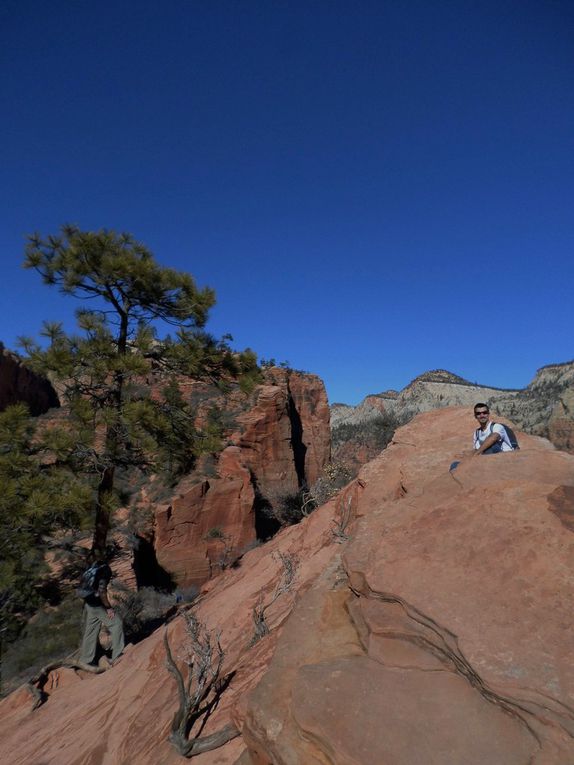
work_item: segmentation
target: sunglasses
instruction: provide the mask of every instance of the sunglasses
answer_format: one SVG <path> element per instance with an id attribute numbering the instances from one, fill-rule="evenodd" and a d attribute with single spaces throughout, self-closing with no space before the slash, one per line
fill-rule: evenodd
<path id="1" fill-rule="evenodd" d="M 476 411 L 475 414 L 476 417 L 483 415 L 488 415 L 490 411 L 486 410 L 482 410 L 480 411 Z"/>

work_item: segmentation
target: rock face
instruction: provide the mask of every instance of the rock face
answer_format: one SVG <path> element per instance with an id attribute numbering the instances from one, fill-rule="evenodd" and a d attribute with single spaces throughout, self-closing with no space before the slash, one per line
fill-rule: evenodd
<path id="1" fill-rule="evenodd" d="M 461 765 L 571 765 L 574 748 L 574 583 L 573 558 L 574 456 L 555 450 L 547 440 L 520 433 L 521 451 L 464 460 L 453 474 L 447 469 L 454 456 L 467 447 L 474 424 L 469 410 L 452 408 L 423 413 L 398 431 L 391 446 L 362 470 L 358 480 L 300 524 L 280 532 L 272 541 L 244 555 L 241 566 L 209 582 L 193 612 L 212 629 L 221 631 L 226 671 L 237 671 L 201 735 L 233 721 L 242 735 L 219 749 L 198 756 L 198 765 Z M 175 682 L 166 674 L 161 632 L 132 648 L 114 670 L 96 677 L 53 672 L 45 705 L 31 713 L 29 696 L 23 689 L 0 703 L 2 752 L 11 765 L 156 765 L 174 765 L 181 760 L 166 740 L 176 704 Z M 254 643 L 252 613 L 258 603 L 270 604 L 265 616 L 271 633 Z M 174 655 L 185 655 L 185 635 L 181 616 L 167 627 Z M 297 567 L 291 586 L 280 588 L 286 559 Z"/>
<path id="2" fill-rule="evenodd" d="M 316 481 L 330 457 L 329 409 L 323 382 L 316 376 L 275 368 L 268 371 L 266 382 L 255 390 L 253 407 L 235 416 L 236 429 L 229 437 L 229 444 L 218 457 L 215 476 L 198 480 L 194 475 L 184 478 L 171 502 L 155 509 L 154 543 L 158 562 L 181 586 L 198 585 L 231 563 L 233 559 L 269 533 L 269 521 L 258 510 L 263 503 L 272 504 Z"/>
<path id="3" fill-rule="evenodd" d="M 530 385 L 513 398 L 503 396 L 495 399 L 495 405 L 500 412 L 514 420 L 521 427 L 529 432 L 549 438 L 558 448 L 574 453 L 574 361 L 565 363 L 549 365 L 539 369 Z"/>
<path id="4" fill-rule="evenodd" d="M 44 413 L 50 408 L 60 406 L 58 397 L 51 384 L 47 379 L 37 375 L 24 366 L 17 356 L 3 348 L 0 342 L 0 412 L 13 403 L 23 402 L 27 404 L 32 415 L 38 415 Z"/>
<path id="5" fill-rule="evenodd" d="M 472 458 L 449 475 L 446 462 L 461 446 L 460 435 L 473 421 L 459 410 L 440 410 L 418 417 L 399 432 L 393 445 L 359 474 L 365 485 L 358 507 L 359 518 L 343 555 L 343 566 L 353 592 L 345 600 L 349 619 L 336 607 L 333 580 L 320 583 L 297 605 L 285 628 L 267 674 L 252 693 L 242 734 L 249 743 L 253 763 L 320 763 L 325 756 L 332 763 L 424 763 L 451 764 L 570 763 L 574 744 L 574 650 L 567 635 L 573 624 L 569 611 L 574 601 L 574 576 L 567 561 L 574 551 L 571 517 L 574 484 L 573 457 L 552 450 L 547 443 L 522 435 L 523 451 L 504 455 L 504 459 Z M 359 637 L 360 652 L 348 635 L 351 624 Z"/>

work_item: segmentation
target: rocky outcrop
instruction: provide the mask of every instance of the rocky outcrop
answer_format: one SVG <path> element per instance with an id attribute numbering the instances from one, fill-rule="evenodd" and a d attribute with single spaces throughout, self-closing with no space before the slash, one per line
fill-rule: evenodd
<path id="1" fill-rule="evenodd" d="M 555 450 L 547 440 L 520 433 L 522 451 L 464 460 L 453 474 L 447 469 L 453 457 L 467 446 L 473 418 L 466 409 L 439 409 L 419 416 L 397 433 L 389 449 L 362 469 L 359 480 L 298 525 L 281 531 L 271 542 L 246 554 L 240 566 L 209 582 L 193 612 L 222 638 L 226 672 L 236 672 L 202 733 L 206 735 L 233 721 L 241 735 L 218 750 L 200 755 L 199 765 L 374 765 L 420 765 L 571 765 L 574 748 L 574 650 L 572 642 L 574 599 L 572 504 L 574 493 L 574 456 Z M 84 676 L 65 669 L 50 679 L 47 702 L 35 713 L 24 689 L 0 703 L 2 752 L 11 765 L 65 765 L 96 764 L 174 765 L 181 759 L 167 741 L 171 718 L 177 706 L 175 684 L 166 671 L 162 634 L 156 633 L 130 650 L 120 664 L 105 674 Z M 260 603 L 271 603 L 266 615 L 270 634 L 253 642 L 253 608 Z M 174 655 L 185 656 L 186 641 L 182 617 L 167 626 Z M 274 599 L 286 558 L 296 565 L 296 579 Z"/>
<path id="2" fill-rule="evenodd" d="M 259 508 L 269 507 L 317 480 L 330 456 L 329 408 L 323 382 L 316 376 L 276 368 L 267 371 L 265 383 L 255 390 L 251 407 L 246 411 L 235 411 L 232 421 L 235 429 L 227 438 L 229 445 L 220 453 L 212 477 L 203 477 L 199 471 L 186 477 L 178 486 L 176 494 L 170 502 L 154 509 L 154 542 L 157 559 L 161 567 L 171 575 L 179 586 L 198 585 L 230 564 L 247 549 L 277 530 L 278 524 L 274 524 Z"/>
<path id="3" fill-rule="evenodd" d="M 45 378 L 34 373 L 23 364 L 17 355 L 6 350 L 0 342 L 0 412 L 8 406 L 20 402 L 26 403 L 32 415 L 42 414 L 52 407 L 59 407 L 58 397 L 50 382 Z"/>
<path id="4" fill-rule="evenodd" d="M 549 438 L 559 448 L 574 453 L 574 361 L 565 363 L 548 365 L 539 369 L 530 385 L 513 397 L 499 396 L 492 400 L 498 411 L 514 420 L 520 427 L 529 432 Z"/>
<path id="5" fill-rule="evenodd" d="M 203 480 L 192 486 L 189 480 L 180 483 L 180 494 L 167 505 L 155 507 L 154 543 L 157 562 L 173 579 L 181 587 L 201 584 L 232 562 L 232 554 L 236 557 L 256 540 L 254 513 L 254 501 L 255 495 L 250 472 L 241 458 L 241 450 L 237 447 L 230 446 L 221 453 L 218 465 L 218 478 Z"/>
<path id="6" fill-rule="evenodd" d="M 251 695 L 242 736 L 249 742 L 252 764 L 321 762 L 325 756 L 331 763 L 433 763 L 452 764 L 569 763 L 574 742 L 574 652 L 569 642 L 570 621 L 562 618 L 574 601 L 574 579 L 567 561 L 574 549 L 569 512 L 574 490 L 573 457 L 552 450 L 548 443 L 522 435 L 523 450 L 500 459 L 472 458 L 449 475 L 447 461 L 460 447 L 464 425 L 472 429 L 472 418 L 458 410 L 443 410 L 423 415 L 398 432 L 394 444 L 359 474 L 365 486 L 358 507 L 359 518 L 342 558 L 352 595 L 337 594 L 333 578 L 318 582 L 292 612 L 266 675 Z"/>

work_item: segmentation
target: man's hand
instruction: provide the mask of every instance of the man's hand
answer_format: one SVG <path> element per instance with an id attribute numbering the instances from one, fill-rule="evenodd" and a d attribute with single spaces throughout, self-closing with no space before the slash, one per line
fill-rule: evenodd
<path id="1" fill-rule="evenodd" d="M 456 454 L 454 458 L 455 460 L 462 461 L 467 460 L 474 456 L 474 450 L 466 450 L 464 451 Z"/>

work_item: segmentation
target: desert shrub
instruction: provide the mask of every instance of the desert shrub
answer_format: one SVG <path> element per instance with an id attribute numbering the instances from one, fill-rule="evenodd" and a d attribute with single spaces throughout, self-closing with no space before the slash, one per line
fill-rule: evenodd
<path id="1" fill-rule="evenodd" d="M 244 394 L 249 395 L 253 392 L 256 386 L 261 383 L 262 379 L 261 373 L 258 369 L 254 371 L 242 374 L 239 378 L 239 388 Z"/>
<path id="2" fill-rule="evenodd" d="M 308 491 L 305 487 L 298 490 L 269 492 L 264 497 L 259 495 L 258 509 L 263 515 L 279 524 L 282 527 L 297 524 L 317 506 L 312 502 Z"/>
<path id="3" fill-rule="evenodd" d="M 40 611 L 30 620 L 16 641 L 4 647 L 2 658 L 2 693 L 11 691 L 24 680 L 24 676 L 28 676 L 49 662 L 65 658 L 79 648 L 82 631 L 83 602 L 74 595 L 68 595 L 57 608 L 47 608 Z"/>
<path id="4" fill-rule="evenodd" d="M 295 554 L 278 552 L 271 555 L 281 564 L 281 569 L 273 593 L 266 602 L 262 593 L 259 597 L 252 611 L 252 616 L 254 627 L 254 633 L 249 643 L 249 647 L 253 646 L 262 638 L 269 634 L 270 628 L 267 622 L 266 612 L 270 609 L 277 599 L 283 595 L 292 591 L 293 585 L 296 577 L 299 564 L 298 558 Z"/>
<path id="5" fill-rule="evenodd" d="M 202 735 L 205 724 L 220 701 L 222 695 L 235 675 L 235 671 L 223 676 L 222 671 L 225 654 L 220 642 L 221 634 L 212 632 L 192 614 L 184 614 L 188 636 L 187 655 L 177 662 L 172 653 L 167 631 L 164 634 L 167 668 L 176 681 L 178 695 L 179 707 L 173 718 L 169 740 L 181 756 L 190 759 L 196 755 L 216 749 L 239 735 L 239 731 L 233 722 L 207 735 Z"/>
<path id="6" fill-rule="evenodd" d="M 117 586 L 115 606 L 123 621 L 126 640 L 132 642 L 137 642 L 150 634 L 159 626 L 164 623 L 166 618 L 174 611 L 178 600 L 176 593 L 169 593 L 158 590 L 152 587 L 143 587 L 136 591 Z"/>
<path id="7" fill-rule="evenodd" d="M 376 417 L 357 423 L 342 423 L 332 428 L 332 442 L 334 446 L 349 442 L 368 447 L 374 450 L 382 451 L 390 443 L 396 430 L 405 421 L 390 413 L 383 413 Z"/>
<path id="8" fill-rule="evenodd" d="M 223 540 L 225 537 L 223 530 L 219 527 L 211 527 L 205 534 L 203 538 L 207 540 L 212 539 L 219 539 Z"/>
<path id="9" fill-rule="evenodd" d="M 332 462 L 327 464 L 324 469 L 323 474 L 311 487 L 310 494 L 314 502 L 316 507 L 323 505 L 337 493 L 342 488 L 352 480 L 353 476 L 350 469 L 340 462 Z"/>

